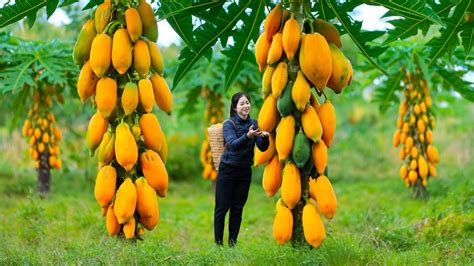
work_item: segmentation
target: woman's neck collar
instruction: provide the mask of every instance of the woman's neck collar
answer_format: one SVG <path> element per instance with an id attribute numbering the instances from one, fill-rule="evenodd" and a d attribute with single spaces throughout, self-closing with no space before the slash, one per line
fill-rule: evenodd
<path id="1" fill-rule="evenodd" d="M 237 113 L 236 112 L 234 116 L 237 118 L 239 118 L 239 119 L 244 121 L 248 119 L 249 117 L 249 115 L 248 115 L 244 118 Z"/>

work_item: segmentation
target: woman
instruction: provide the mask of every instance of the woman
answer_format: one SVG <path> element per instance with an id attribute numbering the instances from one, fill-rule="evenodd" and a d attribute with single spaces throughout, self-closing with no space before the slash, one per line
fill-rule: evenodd
<path id="1" fill-rule="evenodd" d="M 229 227 L 229 237 L 228 243 L 231 248 L 236 244 L 242 218 L 242 214 L 243 208 L 247 200 L 251 179 L 251 167 L 253 163 L 254 151 L 254 146 L 256 143 L 259 150 L 264 151 L 269 147 L 269 132 L 260 131 L 256 121 L 250 118 L 249 114 L 251 105 L 249 98 L 246 94 L 240 92 L 233 95 L 230 110 L 230 119 L 224 122 L 223 127 L 223 135 L 226 148 L 221 157 L 216 185 L 214 220 L 214 225 L 215 241 L 217 245 L 223 245 L 223 236 L 225 217 L 230 208 Z"/>

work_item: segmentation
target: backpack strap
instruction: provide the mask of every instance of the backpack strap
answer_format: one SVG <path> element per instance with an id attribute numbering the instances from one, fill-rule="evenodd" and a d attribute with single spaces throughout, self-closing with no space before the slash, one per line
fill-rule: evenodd
<path id="1" fill-rule="evenodd" d="M 232 126 L 233 124 L 234 130 L 236 125 L 235 123 L 231 118 L 228 119 L 223 122 L 225 123 L 227 121 L 231 122 Z M 225 142 L 224 147 L 227 148 L 228 146 L 227 142 L 226 144 Z"/>

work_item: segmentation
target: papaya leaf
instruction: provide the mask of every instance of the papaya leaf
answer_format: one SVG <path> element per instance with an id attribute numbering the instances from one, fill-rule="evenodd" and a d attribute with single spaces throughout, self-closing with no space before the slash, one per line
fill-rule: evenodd
<path id="1" fill-rule="evenodd" d="M 59 0 L 51 0 L 47 1 L 46 10 L 47 8 L 47 17 L 49 18 L 53 14 L 57 7 L 59 3 Z"/>
<path id="2" fill-rule="evenodd" d="M 429 41 L 427 45 L 431 47 L 430 59 L 428 67 L 432 65 L 436 60 L 439 57 L 445 54 L 453 51 L 459 43 L 459 33 L 462 27 L 462 23 L 464 20 L 464 15 L 473 0 L 465 0 L 460 2 L 455 6 L 454 11 L 450 17 L 445 21 L 447 26 L 441 30 L 440 29 L 441 36 L 434 38 Z"/>
<path id="3" fill-rule="evenodd" d="M 444 25 L 443 21 L 440 18 L 431 8 L 429 5 L 427 5 L 425 0 L 373 0 L 365 2 L 371 6 L 374 4 L 383 6 L 388 9 L 407 19 L 416 20 L 426 19 L 435 23 L 442 25 Z"/>
<path id="4" fill-rule="evenodd" d="M 470 53 L 474 40 L 474 22 L 472 21 L 466 23 L 462 26 L 460 35 L 462 40 L 462 44 L 464 48 L 466 56 L 467 57 Z"/>
<path id="5" fill-rule="evenodd" d="M 27 16 L 29 20 L 31 26 L 36 18 L 36 12 L 41 8 L 47 5 L 48 0 L 18 0 L 13 4 L 3 6 L 0 10 L 0 29 L 10 24 L 18 21 L 22 19 Z"/>
<path id="6" fill-rule="evenodd" d="M 242 69 L 243 61 L 246 60 L 250 62 L 254 61 L 253 53 L 249 51 L 248 46 L 251 40 L 257 40 L 259 32 L 259 27 L 264 18 L 264 11 L 265 5 L 263 1 L 252 1 L 252 12 L 248 15 L 243 16 L 244 26 L 241 30 L 237 31 L 234 35 L 235 44 L 222 52 L 228 57 L 225 75 L 225 82 L 224 89 L 226 90 L 232 84 L 236 77 Z"/>
<path id="7" fill-rule="evenodd" d="M 398 71 L 396 72 L 392 72 L 385 81 L 382 81 L 382 85 L 377 87 L 374 92 L 374 102 L 380 103 L 379 108 L 382 113 L 385 112 L 392 103 L 398 103 L 399 99 L 395 93 L 398 90 L 402 90 L 401 82 L 404 76 L 404 72 Z"/>
<path id="8" fill-rule="evenodd" d="M 85 10 L 90 9 L 94 7 L 99 5 L 99 4 L 103 3 L 103 0 L 90 0 L 86 6 L 83 6 L 85 7 L 81 10 Z"/>
<path id="9" fill-rule="evenodd" d="M 462 95 L 466 99 L 474 103 L 474 83 L 469 82 L 462 79 L 462 76 L 467 73 L 464 71 L 449 71 L 441 67 L 437 67 L 436 72 L 443 80 L 448 86 L 456 91 Z"/>
<path id="10" fill-rule="evenodd" d="M 167 20 L 170 25 L 181 38 L 186 45 L 188 47 L 192 50 L 194 51 L 195 50 L 194 45 L 193 30 L 192 17 L 189 15 L 178 14 L 180 15 L 168 16 Z"/>
<path id="11" fill-rule="evenodd" d="M 173 87 L 176 87 L 185 74 L 190 71 L 195 64 L 202 56 L 206 56 L 206 54 L 209 58 L 212 53 L 212 47 L 220 37 L 231 34 L 232 30 L 241 19 L 242 15 L 246 12 L 247 8 L 251 5 L 252 1 L 242 1 L 238 4 L 234 3 L 229 6 L 227 12 L 223 11 L 216 15 L 219 19 L 217 25 L 209 22 L 205 22 L 194 31 L 195 38 L 194 43 L 195 50 L 191 50 L 188 46 L 182 50 L 179 58 L 182 60 L 176 72 L 173 83 Z"/>
<path id="12" fill-rule="evenodd" d="M 200 1 L 184 0 L 179 1 L 173 0 L 161 0 L 159 8 L 156 13 L 159 17 L 159 20 L 163 20 L 167 19 L 172 16 L 181 15 L 194 15 L 196 12 L 212 8 L 221 6 L 226 2 L 222 0 L 213 0 L 209 1 L 199 0 Z"/>
<path id="13" fill-rule="evenodd" d="M 384 31 L 363 31 L 361 28 L 363 22 L 355 21 L 350 17 L 348 13 L 343 11 L 344 9 L 339 7 L 335 0 L 327 0 L 327 2 L 332 11 L 341 24 L 342 27 L 359 49 L 363 56 L 367 58 L 377 69 L 386 75 L 389 75 L 384 68 L 377 62 L 375 58 L 382 53 L 387 49 L 386 47 L 374 46 L 370 46 L 366 43 L 370 42 L 384 34 Z"/>

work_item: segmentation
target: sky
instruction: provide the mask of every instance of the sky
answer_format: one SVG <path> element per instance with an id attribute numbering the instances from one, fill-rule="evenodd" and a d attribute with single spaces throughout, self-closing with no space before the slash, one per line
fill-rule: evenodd
<path id="1" fill-rule="evenodd" d="M 364 5 L 366 4 L 360 6 L 355 9 L 353 14 L 353 18 L 359 21 L 363 21 L 362 29 L 367 30 L 382 30 L 391 25 L 385 23 L 381 20 L 381 16 L 388 10 L 383 7 Z M 158 44 L 165 47 L 174 44 L 179 44 L 180 38 L 166 21 L 160 21 L 158 24 L 159 31 Z M 65 12 L 61 9 L 57 9 L 53 15 L 49 18 L 49 22 L 57 25 L 66 24 L 70 23 L 70 19 Z M 5 1 L 0 1 L 1 3 Z"/>

